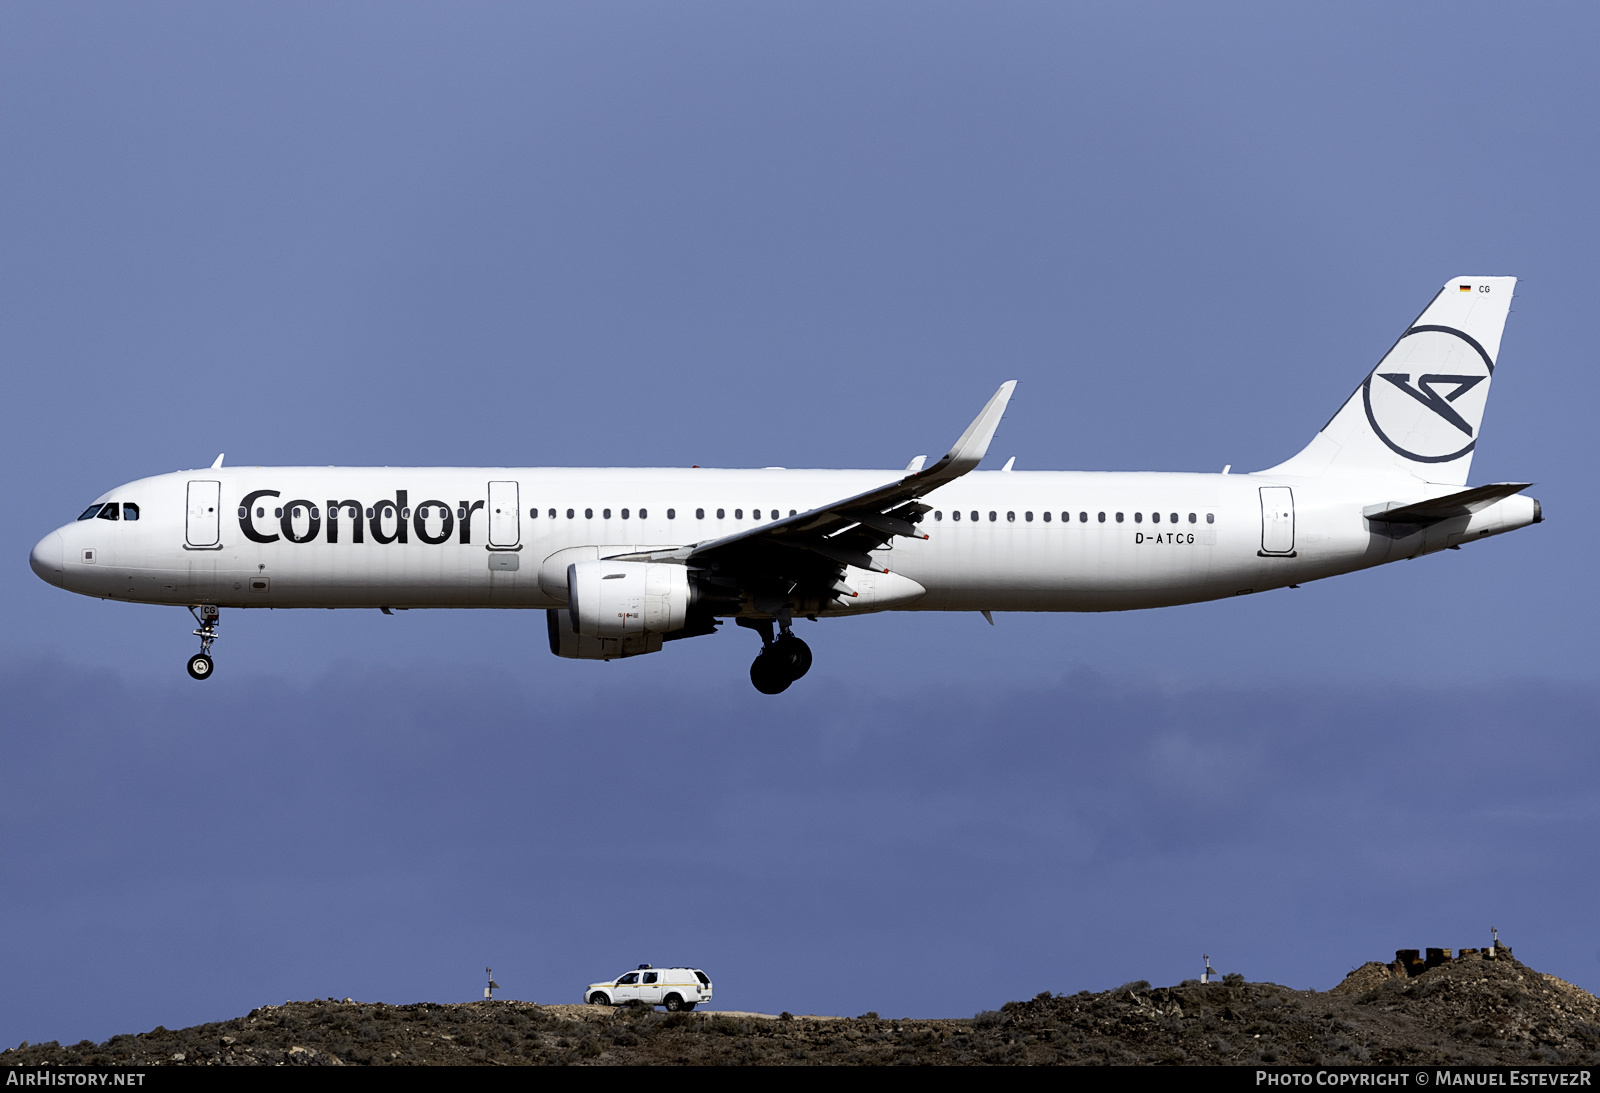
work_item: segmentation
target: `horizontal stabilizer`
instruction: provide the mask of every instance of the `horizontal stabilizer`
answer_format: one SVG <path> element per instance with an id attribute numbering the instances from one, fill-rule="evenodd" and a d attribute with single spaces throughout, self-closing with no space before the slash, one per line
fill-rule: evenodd
<path id="1" fill-rule="evenodd" d="M 1533 483 L 1497 483 L 1473 488 L 1436 498 L 1408 504 L 1393 502 L 1368 507 L 1363 513 L 1369 521 L 1380 523 L 1429 524 L 1478 512 L 1529 487 Z"/>

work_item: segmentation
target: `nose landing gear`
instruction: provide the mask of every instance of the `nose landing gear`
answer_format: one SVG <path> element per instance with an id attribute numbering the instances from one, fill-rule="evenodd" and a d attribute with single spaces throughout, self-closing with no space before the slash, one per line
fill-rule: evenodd
<path id="1" fill-rule="evenodd" d="M 201 639 L 201 651 L 188 660 L 187 669 L 191 677 L 197 680 L 208 679 L 212 673 L 214 666 L 210 653 L 211 646 L 218 636 L 217 631 L 220 612 L 216 605 L 201 605 L 197 612 L 195 607 L 188 608 L 200 626 L 192 632 Z"/>
<path id="2" fill-rule="evenodd" d="M 780 630 L 778 636 L 774 638 L 772 621 L 737 619 L 738 624 L 757 631 L 762 636 L 763 648 L 750 667 L 750 677 L 753 685 L 763 694 L 774 695 L 782 692 L 808 672 L 812 663 L 812 654 L 807 644 L 792 633 L 790 618 L 786 614 L 778 619 Z"/>

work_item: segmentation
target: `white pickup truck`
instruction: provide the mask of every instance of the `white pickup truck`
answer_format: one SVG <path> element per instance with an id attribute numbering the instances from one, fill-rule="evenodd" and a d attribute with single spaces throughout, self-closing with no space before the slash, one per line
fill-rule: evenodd
<path id="1" fill-rule="evenodd" d="M 649 965 L 640 965 L 638 969 L 624 974 L 612 981 L 589 984 L 583 996 L 587 1004 L 664 1006 L 669 1012 L 691 1011 L 697 1005 L 712 999 L 712 982 L 702 970 L 686 968 L 655 969 Z"/>

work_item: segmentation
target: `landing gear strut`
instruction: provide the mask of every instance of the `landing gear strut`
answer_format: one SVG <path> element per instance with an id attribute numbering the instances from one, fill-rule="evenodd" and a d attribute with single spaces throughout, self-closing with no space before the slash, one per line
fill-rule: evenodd
<path id="1" fill-rule="evenodd" d="M 763 648 L 750 667 L 750 678 L 757 690 L 764 694 L 774 695 L 782 692 L 808 672 L 813 658 L 808 645 L 792 633 L 790 617 L 786 613 L 778 618 L 779 634 L 774 638 L 772 620 L 750 620 L 742 618 L 736 620 L 738 625 L 755 630 L 762 637 Z"/>
<path id="2" fill-rule="evenodd" d="M 216 640 L 220 611 L 216 605 L 201 605 L 197 611 L 194 607 L 188 608 L 200 626 L 192 632 L 201 639 L 201 651 L 189 659 L 187 669 L 191 677 L 197 680 L 204 680 L 211 676 L 214 666 L 210 653 L 211 645 Z"/>

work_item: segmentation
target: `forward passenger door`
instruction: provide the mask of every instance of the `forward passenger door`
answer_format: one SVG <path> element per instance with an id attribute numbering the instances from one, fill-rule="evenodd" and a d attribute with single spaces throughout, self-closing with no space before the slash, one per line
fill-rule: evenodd
<path id="1" fill-rule="evenodd" d="M 490 481 L 488 485 L 489 546 L 495 548 L 514 548 L 520 543 L 519 500 L 519 487 L 517 481 Z"/>
<path id="2" fill-rule="evenodd" d="M 187 487 L 186 544 L 192 547 L 216 547 L 220 541 L 219 521 L 220 517 L 220 481 L 190 481 Z"/>

